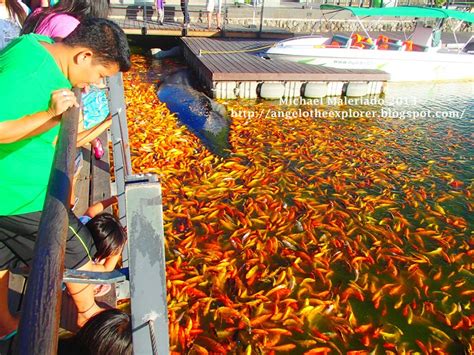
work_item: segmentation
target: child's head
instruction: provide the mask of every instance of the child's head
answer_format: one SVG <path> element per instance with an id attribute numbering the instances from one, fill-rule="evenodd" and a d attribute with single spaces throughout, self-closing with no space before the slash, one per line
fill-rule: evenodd
<path id="1" fill-rule="evenodd" d="M 113 255 L 120 253 L 121 249 L 126 242 L 127 238 L 124 230 L 117 218 L 109 213 L 100 213 L 87 222 L 86 226 L 92 235 L 97 252 L 94 256 L 97 259 L 101 260 Z"/>
<path id="2" fill-rule="evenodd" d="M 117 309 L 108 309 L 92 317 L 79 331 L 75 337 L 75 341 L 78 347 L 83 349 L 83 354 L 106 355 L 104 354 L 125 355 L 132 355 L 132 333 L 131 320 L 129 315 Z"/>

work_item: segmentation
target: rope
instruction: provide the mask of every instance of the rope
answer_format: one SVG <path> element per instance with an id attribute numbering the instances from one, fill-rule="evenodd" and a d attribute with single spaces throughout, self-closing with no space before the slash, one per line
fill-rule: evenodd
<path id="1" fill-rule="evenodd" d="M 152 346 L 153 355 L 158 355 L 157 343 L 155 335 L 154 326 L 154 322 L 151 320 L 149 320 L 148 325 L 149 323 L 149 328 Z"/>
<path id="2" fill-rule="evenodd" d="M 200 56 L 204 54 L 230 54 L 241 53 L 252 52 L 270 48 L 275 44 L 273 43 L 270 45 L 252 49 L 235 50 L 231 50 L 225 51 L 226 50 L 221 51 L 217 51 L 199 50 L 199 54 Z"/>
<path id="3" fill-rule="evenodd" d="M 148 323 L 150 336 L 151 340 L 152 350 L 153 355 L 158 355 L 158 350 L 156 336 L 155 337 L 154 321 L 157 319 L 158 315 L 156 312 L 152 311 L 148 314 L 147 314 L 143 317 L 143 321 L 147 323 Z"/>

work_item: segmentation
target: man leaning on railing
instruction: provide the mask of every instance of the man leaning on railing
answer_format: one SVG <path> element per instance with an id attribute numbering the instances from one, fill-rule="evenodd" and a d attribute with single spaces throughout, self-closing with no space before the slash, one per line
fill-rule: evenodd
<path id="1" fill-rule="evenodd" d="M 54 155 L 59 123 L 63 112 L 78 104 L 71 87 L 84 88 L 120 71 L 127 71 L 130 67 L 130 52 L 125 34 L 116 24 L 108 20 L 91 18 L 82 22 L 63 42 L 55 43 L 47 37 L 33 34 L 22 36 L 13 42 L 0 53 L 0 275 L 0 338 L 14 334 L 18 326 L 18 319 L 8 311 L 8 268 L 21 262 L 30 265 Z M 89 256 L 94 254 L 94 243 L 87 230 L 71 213 L 66 246 L 65 267 L 83 270 L 92 270 L 92 262 Z M 95 302 L 92 287 L 78 284 L 66 284 L 67 289 L 77 307 L 78 315 L 77 325 L 81 326 L 93 315 L 101 310 Z"/>

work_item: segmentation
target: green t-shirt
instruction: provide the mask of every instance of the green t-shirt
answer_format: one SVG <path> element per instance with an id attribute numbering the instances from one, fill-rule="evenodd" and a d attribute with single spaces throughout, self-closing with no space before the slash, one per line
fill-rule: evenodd
<path id="1" fill-rule="evenodd" d="M 64 88 L 71 88 L 71 84 L 61 71 L 55 60 L 40 42 L 53 43 L 50 38 L 34 34 L 29 34 L 12 41 L 0 54 L 0 122 L 19 119 L 24 116 L 47 110 L 49 106 L 52 91 Z M 53 128 L 39 135 L 16 142 L 7 144 L 0 144 L 0 215 L 16 215 L 43 210 L 44 201 L 55 149 L 55 142 L 59 129 L 58 125 Z"/>

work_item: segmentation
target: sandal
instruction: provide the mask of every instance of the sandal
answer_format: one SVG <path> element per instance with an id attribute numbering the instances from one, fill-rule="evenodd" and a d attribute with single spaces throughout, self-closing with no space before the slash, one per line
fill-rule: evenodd
<path id="1" fill-rule="evenodd" d="M 99 160 L 104 156 L 105 152 L 103 148 L 101 140 L 98 138 L 96 138 L 96 139 L 92 145 L 93 149 L 94 156 L 96 160 Z"/>

